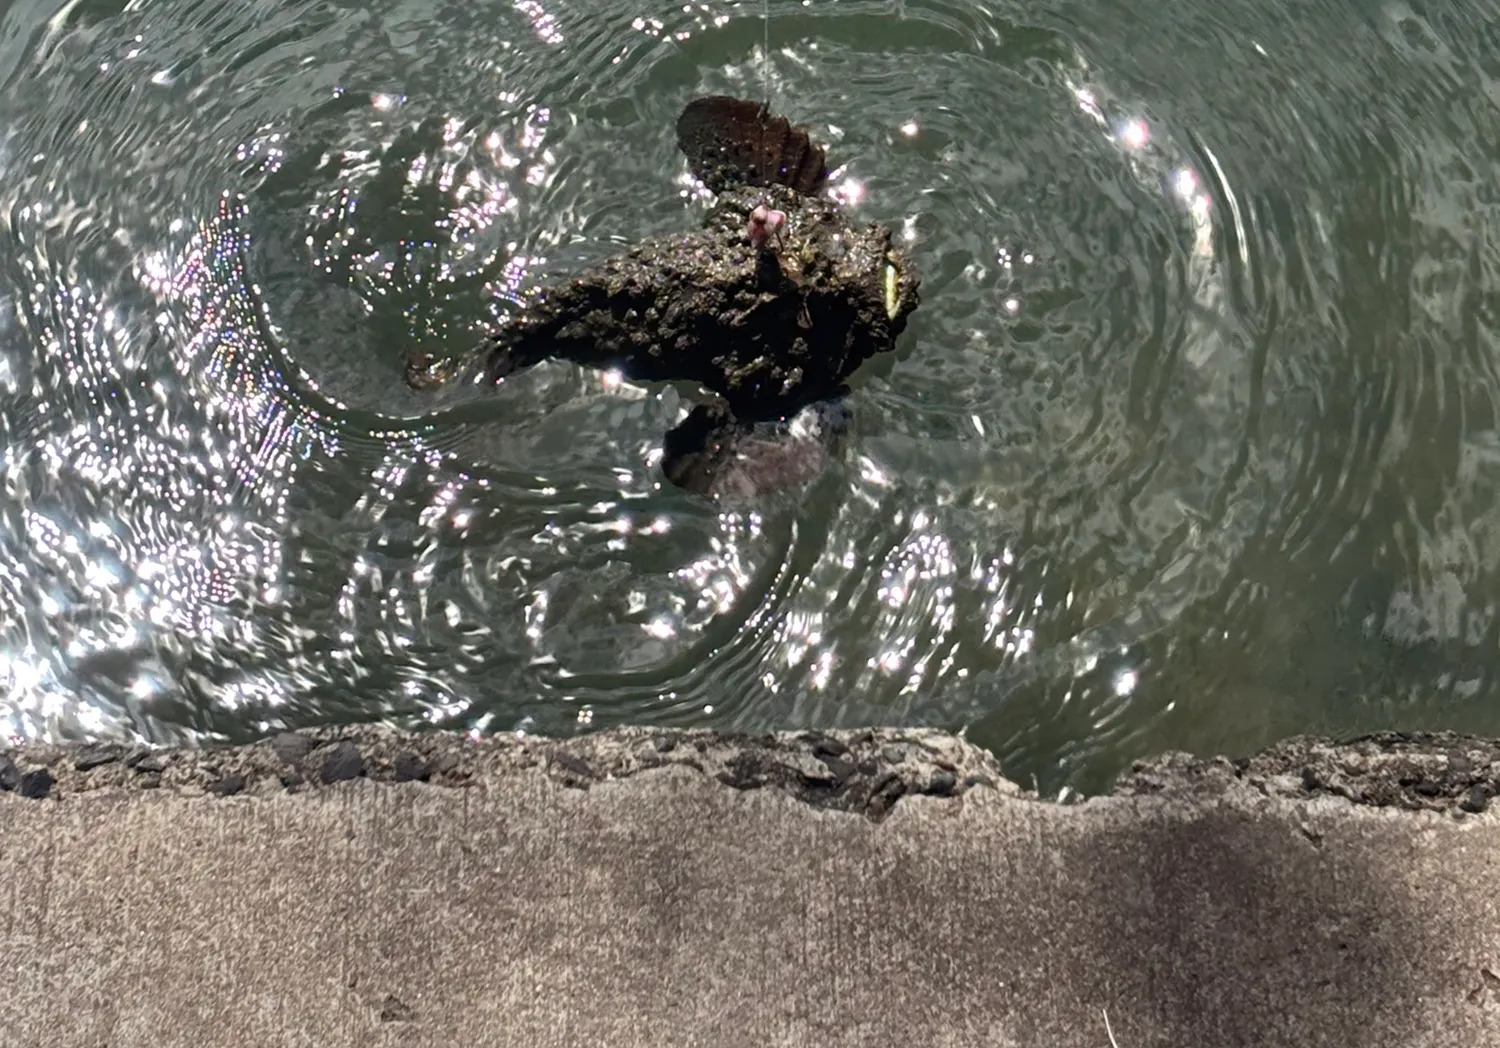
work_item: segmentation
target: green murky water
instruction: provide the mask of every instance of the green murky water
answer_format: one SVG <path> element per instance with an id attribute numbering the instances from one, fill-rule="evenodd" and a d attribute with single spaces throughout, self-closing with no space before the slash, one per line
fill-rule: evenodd
<path id="1" fill-rule="evenodd" d="M 778 107 L 825 139 L 844 199 L 909 238 L 925 273 L 924 302 L 896 358 L 872 362 L 855 379 L 853 436 L 840 462 L 806 491 L 729 511 L 664 485 L 653 459 L 660 434 L 686 410 L 681 393 L 549 363 L 436 415 L 399 377 L 406 345 L 467 345 L 518 295 L 642 236 L 696 226 L 700 209 L 671 138 L 674 115 L 694 94 L 759 92 L 764 58 L 759 4 L 533 0 L 473 3 L 19 0 L 0 10 L 0 731 L 20 737 L 246 738 L 278 727 L 361 719 L 475 730 L 565 733 L 624 722 L 759 729 L 897 722 L 961 728 L 1046 791 L 1097 789 L 1134 756 L 1168 747 L 1244 752 L 1285 733 L 1425 725 L 1500 732 L 1500 343 L 1497 339 L 1500 10 L 1494 3 L 981 3 L 772 0 L 770 79 Z"/>

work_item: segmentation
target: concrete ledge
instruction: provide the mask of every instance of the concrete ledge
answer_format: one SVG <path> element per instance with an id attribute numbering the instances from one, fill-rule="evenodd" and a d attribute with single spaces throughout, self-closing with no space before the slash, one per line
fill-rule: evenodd
<path id="1" fill-rule="evenodd" d="M 703 731 L 616 730 L 564 741 L 530 737 L 503 737 L 475 740 L 452 734 L 404 735 L 377 728 L 355 727 L 281 734 L 255 745 L 221 750 L 156 750 L 112 744 L 40 746 L 0 753 L 0 788 L 34 799 L 55 798 L 109 789 L 171 789 L 222 796 L 302 791 L 356 779 L 463 787 L 503 781 L 524 773 L 535 773 L 564 786 L 582 789 L 664 767 L 682 767 L 735 789 L 774 788 L 818 808 L 861 813 L 877 822 L 906 795 L 960 796 L 974 786 L 1014 791 L 991 756 L 944 732 L 916 730 L 736 736 Z"/>
<path id="2" fill-rule="evenodd" d="M 0 990 L 0 1042 L 8 1046 L 428 1045 L 939 1046 L 1302 1046 L 1500 1045 L 1500 821 L 1486 809 L 1500 779 L 1500 745 L 1456 736 L 1375 736 L 1345 744 L 1297 739 L 1242 762 L 1171 755 L 1138 765 L 1113 795 L 1066 807 L 1037 800 L 1001 777 L 992 759 L 949 735 L 914 730 L 732 738 L 698 732 L 616 731 L 568 741 L 409 736 L 358 729 L 298 734 L 224 751 L 133 751 L 111 746 L 27 747 L 0 755 L 0 938 L 9 973 Z"/>

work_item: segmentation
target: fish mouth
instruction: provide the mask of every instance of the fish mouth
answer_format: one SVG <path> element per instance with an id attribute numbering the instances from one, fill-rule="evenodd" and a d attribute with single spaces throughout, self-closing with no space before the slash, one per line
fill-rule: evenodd
<path id="1" fill-rule="evenodd" d="M 900 312 L 900 281 L 902 274 L 902 268 L 900 264 L 892 253 L 887 252 L 885 256 L 883 278 L 884 305 L 889 319 L 894 322 Z"/>

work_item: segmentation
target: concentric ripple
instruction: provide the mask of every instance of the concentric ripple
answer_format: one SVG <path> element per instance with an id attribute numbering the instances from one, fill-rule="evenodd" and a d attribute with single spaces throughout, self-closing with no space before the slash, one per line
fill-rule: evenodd
<path id="1" fill-rule="evenodd" d="M 1497 392 L 1494 107 L 1500 104 L 1494 13 L 1468 5 L 1078 5 L 774 0 L 769 54 L 758 3 L 525 0 L 480 4 L 289 2 L 80 5 L 49 0 L 0 7 L 0 725 L 21 737 L 243 738 L 280 727 L 353 720 L 558 733 L 623 721 L 767 729 L 894 722 L 962 727 L 1047 791 L 1095 789 L 1138 753 L 1170 746 L 1243 751 L 1289 731 L 1435 722 L 1500 732 Z M 807 490 L 725 508 L 663 485 L 656 448 L 691 394 L 549 362 L 490 392 L 431 400 L 401 382 L 404 352 L 467 347 L 528 292 L 640 237 L 691 228 L 704 205 L 672 143 L 675 114 L 698 93 L 760 94 L 768 85 L 778 107 L 827 141 L 839 198 L 908 238 L 924 272 L 923 304 L 900 351 L 856 376 L 853 433 L 843 460 Z"/>

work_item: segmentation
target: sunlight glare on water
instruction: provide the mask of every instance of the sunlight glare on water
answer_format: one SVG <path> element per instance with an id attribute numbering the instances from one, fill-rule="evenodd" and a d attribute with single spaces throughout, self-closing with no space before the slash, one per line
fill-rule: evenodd
<path id="1" fill-rule="evenodd" d="M 1492 116 L 1498 74 L 1487 14 L 1455 4 L 1423 15 L 1404 5 L 1089 5 L 775 0 L 769 55 L 757 4 L 526 0 L 479 4 L 158 3 L 77 5 L 46 0 L 0 6 L 0 730 L 11 736 L 220 740 L 328 721 L 563 733 L 628 722 L 766 729 L 900 723 L 962 728 L 1045 791 L 1097 789 L 1136 755 L 1168 747 L 1243 752 L 1286 732 L 1413 724 L 1497 731 L 1496 322 Z M 853 432 L 841 459 L 805 491 L 718 506 L 664 484 L 659 443 L 692 394 L 554 362 L 436 401 L 401 380 L 405 352 L 466 347 L 536 290 L 639 238 L 694 228 L 706 203 L 673 145 L 675 115 L 699 93 L 760 94 L 766 73 L 776 107 L 828 143 L 835 199 L 909 243 L 924 274 L 923 301 L 898 355 L 870 362 L 854 380 Z"/>

